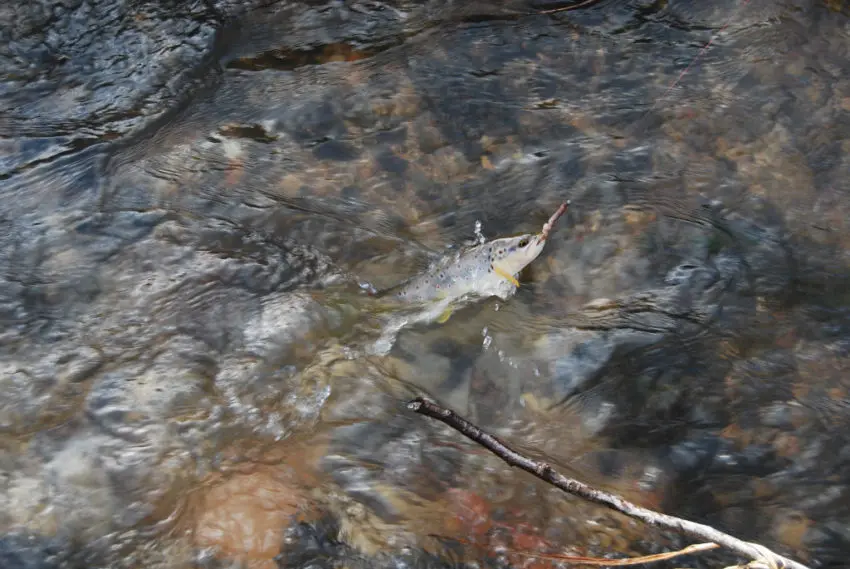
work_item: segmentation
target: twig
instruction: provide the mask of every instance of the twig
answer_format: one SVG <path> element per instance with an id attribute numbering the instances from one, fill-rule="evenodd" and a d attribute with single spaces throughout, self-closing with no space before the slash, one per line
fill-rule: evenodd
<path id="1" fill-rule="evenodd" d="M 450 410 L 430 401 L 420 397 L 407 402 L 408 409 L 440 421 L 494 453 L 508 464 L 522 469 L 566 492 L 608 507 L 650 525 L 676 531 L 699 540 L 713 542 L 750 559 L 764 563 L 772 569 L 810 569 L 804 565 L 775 553 L 762 545 L 741 540 L 706 525 L 655 512 L 632 503 L 616 495 L 593 488 L 574 479 L 568 478 L 554 470 L 549 464 L 531 459 L 513 450 L 496 437 L 487 433 Z"/>
<path id="2" fill-rule="evenodd" d="M 537 11 L 536 14 L 550 14 L 572 10 L 579 9 L 593 4 L 601 0 L 586 0 L 577 4 L 573 4 L 568 6 L 551 9 L 547 10 Z"/>
<path id="3" fill-rule="evenodd" d="M 513 552 L 526 556 L 549 560 L 588 565 L 593 565 L 613 567 L 617 567 L 651 563 L 670 559 L 684 555 L 692 554 L 717 548 L 719 546 L 714 543 L 701 543 L 690 545 L 680 550 L 643 556 L 627 558 L 617 558 L 611 559 L 577 556 L 572 556 L 556 554 L 533 554 L 518 552 Z"/>
<path id="4" fill-rule="evenodd" d="M 666 560 L 680 556 L 718 548 L 716 543 L 699 543 L 690 545 L 678 551 L 627 558 L 600 558 L 559 554 L 531 553 L 507 549 L 506 553 L 533 558 L 587 565 L 610 566 L 626 566 L 650 563 Z M 458 538 L 446 538 L 440 535 L 428 534 L 432 537 L 448 539 L 471 545 L 476 545 Z"/>

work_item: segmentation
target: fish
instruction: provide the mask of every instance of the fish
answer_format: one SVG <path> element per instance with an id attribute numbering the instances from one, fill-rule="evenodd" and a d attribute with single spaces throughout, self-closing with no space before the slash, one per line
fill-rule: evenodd
<path id="1" fill-rule="evenodd" d="M 570 201 L 562 204 L 543 226 L 539 233 L 496 239 L 464 250 L 440 260 L 421 275 L 379 294 L 385 297 L 393 297 L 398 300 L 411 303 L 425 303 L 438 300 L 450 303 L 468 296 L 487 297 L 496 296 L 504 300 L 511 296 L 520 285 L 517 279 L 519 273 L 542 253 L 553 226 L 568 208 Z M 445 321 L 449 317 L 445 313 L 440 321 Z"/>

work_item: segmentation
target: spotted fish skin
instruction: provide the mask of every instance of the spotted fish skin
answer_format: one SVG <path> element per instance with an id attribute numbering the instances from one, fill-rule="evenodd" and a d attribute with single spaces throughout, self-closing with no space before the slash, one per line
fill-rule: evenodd
<path id="1" fill-rule="evenodd" d="M 473 247 L 440 261 L 423 274 L 389 292 L 399 299 L 409 302 L 426 302 L 434 300 L 453 300 L 468 294 L 476 294 L 482 296 L 497 296 L 505 298 L 511 294 L 515 288 L 512 282 L 521 271 L 542 252 L 546 240 L 538 235 L 528 234 L 515 237 L 499 239 Z"/>
<path id="2" fill-rule="evenodd" d="M 377 294 L 382 297 L 394 297 L 401 301 L 419 303 L 438 300 L 452 301 L 471 294 L 482 296 L 497 296 L 503 299 L 508 298 L 519 284 L 516 278 L 522 270 L 539 256 L 555 223 L 566 211 L 570 201 L 561 204 L 537 234 L 526 234 L 514 237 L 498 239 L 467 249 L 455 255 L 443 259 L 424 273 L 407 282 Z"/>

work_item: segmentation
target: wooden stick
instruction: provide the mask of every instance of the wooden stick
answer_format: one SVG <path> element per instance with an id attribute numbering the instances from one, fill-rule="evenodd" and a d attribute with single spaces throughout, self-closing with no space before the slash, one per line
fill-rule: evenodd
<path id="1" fill-rule="evenodd" d="M 650 525 L 675 531 L 694 538 L 715 543 L 750 559 L 764 563 L 772 569 L 810 569 L 804 565 L 775 553 L 762 545 L 741 540 L 706 525 L 655 512 L 632 503 L 614 494 L 595 489 L 574 479 L 568 478 L 554 470 L 548 463 L 531 459 L 513 450 L 496 437 L 484 431 L 453 412 L 419 396 L 407 403 L 407 409 L 438 420 L 491 451 L 508 464 L 522 469 L 566 492 L 605 506 Z"/>
<path id="2" fill-rule="evenodd" d="M 535 553 L 523 552 L 510 549 L 504 549 L 506 555 L 513 554 L 531 558 L 585 565 L 606 566 L 627 566 L 650 563 L 666 560 L 680 556 L 718 548 L 720 546 L 714 543 L 702 543 L 690 545 L 680 550 L 643 556 L 626 558 L 599 558 L 548 553 Z M 430 538 L 445 539 L 474 546 L 475 544 L 462 539 L 429 534 Z"/>
<path id="3" fill-rule="evenodd" d="M 600 0 L 586 0 L 577 4 L 570 5 L 563 7 L 546 10 L 535 12 L 538 14 L 550 14 L 572 10 L 578 9 L 594 4 Z"/>

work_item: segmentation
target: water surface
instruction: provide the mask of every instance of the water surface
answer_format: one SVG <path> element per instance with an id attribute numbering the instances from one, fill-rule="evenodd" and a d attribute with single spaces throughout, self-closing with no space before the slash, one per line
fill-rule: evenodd
<path id="1" fill-rule="evenodd" d="M 504 465 L 447 429 L 403 409 L 408 398 L 424 393 L 575 476 L 649 506 L 710 524 L 818 567 L 840 566 L 850 548 L 850 462 L 847 365 L 850 336 L 848 230 L 850 151 L 850 21 L 845 4 L 834 2 L 599 1 L 571 11 L 542 14 L 555 4 L 433 2 L 202 4 L 185 7 L 115 3 L 1 8 L 12 27 L 2 38 L 0 305 L 2 355 L 0 565 L 23 567 L 261 567 L 540 564 L 504 551 L 639 555 L 682 546 L 686 541 L 567 497 Z M 446 323 L 411 323 L 375 352 L 390 319 L 412 314 L 370 299 L 361 286 L 392 287 L 476 239 L 476 221 L 488 239 L 536 230 L 566 198 L 573 203 L 511 300 L 485 299 L 459 310 Z M 686 564 L 721 568 L 734 560 L 717 553 Z"/>

